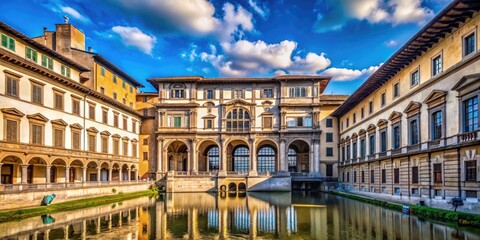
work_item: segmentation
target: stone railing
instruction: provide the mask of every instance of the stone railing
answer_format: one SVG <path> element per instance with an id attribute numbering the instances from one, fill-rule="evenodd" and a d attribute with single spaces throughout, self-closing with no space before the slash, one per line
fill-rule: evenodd
<path id="1" fill-rule="evenodd" d="M 54 189 L 71 188 L 92 187 L 107 186 L 122 185 L 135 184 L 133 183 L 146 182 L 144 181 L 136 181 L 132 180 L 130 181 L 127 180 L 123 181 L 105 181 L 97 182 L 99 181 L 83 182 L 79 182 L 57 183 L 49 183 L 27 184 L 0 184 L 0 192 L 17 192 L 29 190 L 35 190 Z"/>

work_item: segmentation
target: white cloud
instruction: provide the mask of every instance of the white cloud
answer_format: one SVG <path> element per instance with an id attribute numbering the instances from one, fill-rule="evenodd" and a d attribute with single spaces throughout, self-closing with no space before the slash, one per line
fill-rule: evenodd
<path id="1" fill-rule="evenodd" d="M 151 35 L 146 34 L 136 27 L 112 26 L 112 31 L 118 34 L 121 38 L 123 42 L 126 46 L 132 46 L 136 48 L 145 53 L 150 55 L 154 46 L 157 41 L 156 37 Z"/>
<path id="2" fill-rule="evenodd" d="M 368 21 L 370 23 L 389 23 L 395 25 L 407 23 L 425 24 L 423 23 L 434 16 L 434 11 L 426 7 L 422 7 L 421 0 L 328 0 L 325 2 L 329 7 L 324 11 L 318 9 L 317 20 L 312 29 L 317 32 L 324 32 L 341 29 L 348 21 L 352 19 Z"/>
<path id="3" fill-rule="evenodd" d="M 269 10 L 266 4 L 260 4 L 254 0 L 249 0 L 248 3 L 253 10 L 264 19 L 266 19 L 267 18 L 269 14 Z"/>
<path id="4" fill-rule="evenodd" d="M 222 76 L 233 77 L 248 76 L 252 75 L 265 74 L 271 72 L 275 72 L 275 74 L 314 74 L 328 67 L 331 63 L 329 59 L 325 57 L 325 54 L 307 53 L 305 57 L 293 54 L 297 46 L 296 42 L 287 40 L 274 44 L 268 44 L 260 40 L 255 42 L 251 42 L 246 40 L 241 40 L 234 43 L 225 43 L 221 44 L 223 54 L 217 54 L 217 49 L 211 45 L 211 53 L 202 52 L 201 57 L 202 61 L 211 63 L 213 67 L 219 71 Z"/>
<path id="5" fill-rule="evenodd" d="M 188 51 L 184 51 L 180 54 L 182 58 L 187 59 L 188 61 L 192 62 L 199 56 L 196 51 L 197 51 L 198 46 L 195 44 L 191 44 L 190 50 Z"/>
<path id="6" fill-rule="evenodd" d="M 376 71 L 382 64 L 381 64 L 377 66 L 371 66 L 371 67 L 359 70 L 354 69 L 340 68 L 331 68 L 327 69 L 320 74 L 320 75 L 324 75 L 331 76 L 333 81 L 350 81 L 361 78 L 366 78 L 368 77 Z"/>
<path id="7" fill-rule="evenodd" d="M 44 4 L 42 4 L 45 8 L 49 9 L 57 14 L 69 17 L 70 20 L 75 19 L 80 21 L 86 24 L 90 24 L 91 22 L 87 15 L 81 13 L 73 7 L 65 5 L 61 0 L 52 0 Z"/>
<path id="8" fill-rule="evenodd" d="M 127 14 L 132 12 L 143 21 L 145 25 L 150 27 L 161 33 L 178 32 L 199 36 L 211 35 L 216 37 L 221 41 L 230 41 L 236 36 L 242 36 L 245 31 L 253 31 L 252 14 L 237 4 L 236 8 L 233 4 L 227 2 L 223 6 L 223 17 L 217 17 L 215 13 L 215 8 L 211 2 L 204 0 L 184 0 L 180 1 L 176 0 L 107 0 L 112 4 L 124 10 Z"/>
<path id="9" fill-rule="evenodd" d="M 391 40 L 385 43 L 385 45 L 389 47 L 394 47 L 398 45 L 398 42 L 394 40 Z"/>
<path id="10" fill-rule="evenodd" d="M 89 18 L 84 15 L 80 14 L 78 11 L 71 7 L 67 6 L 63 6 L 59 8 L 69 17 L 74 17 L 74 18 L 79 20 L 85 23 L 89 23 L 91 22 Z"/>

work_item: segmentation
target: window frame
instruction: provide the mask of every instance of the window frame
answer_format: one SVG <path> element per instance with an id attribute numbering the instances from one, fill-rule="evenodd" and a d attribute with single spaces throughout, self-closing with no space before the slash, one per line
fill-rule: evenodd
<path id="1" fill-rule="evenodd" d="M 431 76 L 433 77 L 438 75 L 442 73 L 443 71 L 443 50 L 441 50 L 440 53 L 439 53 L 435 55 L 431 58 Z M 438 59 L 440 59 L 440 67 L 437 73 L 437 64 L 434 62 Z"/>
<path id="2" fill-rule="evenodd" d="M 13 142 L 17 143 L 20 142 L 20 129 L 21 119 L 20 117 L 12 116 L 4 114 L 4 140 L 8 142 Z M 10 139 L 9 140 L 8 121 L 15 122 L 16 125 L 15 138 L 14 140 Z"/>
<path id="3" fill-rule="evenodd" d="M 273 116 L 262 116 L 262 129 L 273 129 Z M 269 125 L 265 123 L 268 123 L 268 121 L 266 120 L 269 120 Z"/>
<path id="4" fill-rule="evenodd" d="M 37 51 L 32 48 L 28 46 L 26 46 L 25 49 L 25 58 L 28 59 L 33 62 L 37 63 L 38 61 L 38 51 Z M 30 51 L 30 55 L 29 53 Z"/>
<path id="5" fill-rule="evenodd" d="M 53 58 L 48 56 L 44 54 L 42 54 L 42 59 L 41 64 L 42 66 L 51 70 L 54 70 L 54 62 Z"/>
<path id="6" fill-rule="evenodd" d="M 29 123 L 30 127 L 30 144 L 33 145 L 44 145 L 45 143 L 45 123 L 33 122 L 31 122 Z M 34 126 L 39 127 L 41 128 L 40 139 L 40 143 L 38 143 L 34 142 Z"/>
<path id="7" fill-rule="evenodd" d="M 215 99 L 215 90 L 213 89 L 205 89 L 204 91 L 205 95 L 205 99 Z"/>
<path id="8" fill-rule="evenodd" d="M 410 73 L 410 86 L 411 88 L 419 85 L 420 81 L 420 68 L 419 66 L 411 72 Z M 418 75 L 417 76 L 417 81 L 415 83 L 413 82 L 414 78 L 414 74 Z"/>
<path id="9" fill-rule="evenodd" d="M 5 74 L 5 95 L 10 97 L 19 98 L 19 96 L 20 88 L 19 90 L 20 84 L 20 77 L 9 74 Z M 11 93 L 14 91 L 15 91 L 15 93 Z M 9 91 L 11 90 L 12 92 Z M 10 84 L 9 83 L 10 80 Z"/>
<path id="10" fill-rule="evenodd" d="M 399 149 L 402 147 L 402 132 L 401 123 L 400 121 L 392 125 L 392 141 L 391 148 L 392 150 Z M 398 138 L 396 138 L 396 134 L 395 129 L 398 128 Z M 398 139 L 398 143 L 397 141 Z"/>
<path id="11" fill-rule="evenodd" d="M 53 94 L 53 108 L 56 110 L 60 111 L 64 111 L 65 107 L 65 92 L 62 92 L 54 89 Z M 57 96 L 60 97 L 61 97 L 61 106 L 59 106 L 57 100 Z"/>
<path id="12" fill-rule="evenodd" d="M 421 132 L 420 127 L 421 129 L 420 115 L 418 114 L 416 114 L 408 118 L 408 141 L 409 145 L 416 145 L 421 143 Z M 416 124 L 415 129 L 412 129 L 412 125 L 415 121 Z M 416 136 L 416 139 L 413 138 Z"/>
<path id="13" fill-rule="evenodd" d="M 392 99 L 396 99 L 396 98 L 400 97 L 400 82 L 398 81 L 392 84 Z"/>
<path id="14" fill-rule="evenodd" d="M 65 127 L 59 126 L 55 124 L 53 125 L 52 126 L 52 146 L 54 147 L 61 148 L 65 148 Z M 59 146 L 57 146 L 57 140 L 58 140 L 56 136 L 56 131 L 61 131 L 61 137 Z"/>
<path id="15" fill-rule="evenodd" d="M 261 93 L 261 98 L 274 98 L 274 89 L 272 88 L 262 88 Z M 269 91 L 271 92 L 268 92 Z M 270 94 L 272 95 L 269 95 Z"/>
<path id="16" fill-rule="evenodd" d="M 44 84 L 40 82 L 30 80 L 31 86 L 31 102 L 35 104 L 42 105 L 44 105 Z M 40 100 L 39 102 L 35 101 L 34 96 L 35 91 L 34 90 L 35 86 L 36 87 L 40 90 Z"/>
<path id="17" fill-rule="evenodd" d="M 334 156 L 333 151 L 333 147 L 326 147 L 325 151 L 326 153 L 326 155 L 324 156 L 328 157 L 332 157 Z"/>
<path id="18" fill-rule="evenodd" d="M 88 108 L 89 112 L 88 115 L 88 119 L 94 121 L 96 120 L 96 105 L 91 103 L 88 103 Z M 92 110 L 93 107 L 93 112 Z"/>
<path id="19" fill-rule="evenodd" d="M 477 115 L 480 111 L 480 102 L 479 104 L 480 96 L 480 92 L 475 92 L 477 93 L 470 94 L 462 97 L 460 104 L 461 104 L 461 109 L 462 113 L 461 118 L 462 129 L 463 133 L 466 133 L 478 130 L 480 127 L 480 116 Z M 472 126 L 472 130 L 466 127 L 471 125 L 467 125 L 466 102 L 470 100 L 476 98 L 476 105 L 477 119 L 476 123 L 472 121 L 473 122 Z M 476 128 L 475 130 L 475 126 L 476 124 Z"/>
<path id="20" fill-rule="evenodd" d="M 324 135 L 326 136 L 326 140 L 324 141 L 329 142 L 334 142 L 334 138 L 333 133 L 329 132 L 328 132 Z"/>
<path id="21" fill-rule="evenodd" d="M 441 184 L 444 182 L 443 179 L 443 164 L 441 163 L 433 163 L 432 166 L 432 171 L 433 175 L 432 180 L 434 184 Z"/>
<path id="22" fill-rule="evenodd" d="M 381 107 L 387 106 L 386 105 L 386 91 L 383 91 L 381 94 L 381 105 L 380 103 Z"/>
<path id="23" fill-rule="evenodd" d="M 15 52 L 16 46 L 16 40 L 8 35 L 2 33 L 1 36 L 1 42 L 0 46 L 1 46 L 7 49 Z M 5 43 L 6 41 L 6 45 L 4 45 L 4 41 Z M 4 40 L 5 38 L 5 41 Z"/>
<path id="24" fill-rule="evenodd" d="M 71 78 L 71 71 L 70 67 L 65 66 L 67 65 L 62 64 L 61 67 L 61 75 L 66 77 Z"/>
<path id="25" fill-rule="evenodd" d="M 477 164 L 477 160 L 466 160 L 464 164 L 465 166 L 465 181 L 468 182 L 477 182 L 478 180 L 478 172 L 477 168 L 478 168 Z M 473 167 L 469 166 L 468 165 L 468 164 L 472 164 L 474 165 Z"/>
<path id="26" fill-rule="evenodd" d="M 466 57 L 476 52 L 477 50 L 477 27 L 475 27 L 475 28 L 468 32 L 462 36 L 462 57 Z M 468 37 L 473 37 L 473 41 L 474 41 L 473 45 L 473 49 L 472 51 L 468 53 L 466 52 L 467 48 L 467 41 L 466 41 Z"/>

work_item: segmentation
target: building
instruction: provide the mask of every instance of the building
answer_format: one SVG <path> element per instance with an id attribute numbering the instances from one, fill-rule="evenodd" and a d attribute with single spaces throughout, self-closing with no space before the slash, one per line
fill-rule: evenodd
<path id="1" fill-rule="evenodd" d="M 347 190 L 399 196 L 406 196 L 431 199 L 448 199 L 459 196 L 468 201 L 476 202 L 480 197 L 480 141 L 478 109 L 478 100 L 480 96 L 480 54 L 478 47 L 480 18 L 479 13 L 480 5 L 479 1 L 464 1 L 456 0 L 450 4 L 416 34 L 387 61 L 331 115 L 338 118 L 340 142 L 339 175 L 341 186 Z"/>
<path id="2" fill-rule="evenodd" d="M 134 108 L 136 91 L 141 85 L 99 55 L 84 51 L 84 34 L 69 23 L 57 25 L 57 32 L 45 32 L 45 36 L 30 38 L 3 23 L 0 23 L 0 127 L 0 156 L 1 178 L 0 190 L 16 190 L 30 188 L 64 187 L 66 185 L 54 183 L 67 183 L 70 187 L 85 186 L 87 182 L 112 182 L 137 180 L 138 171 L 138 139 L 140 130 L 141 116 Z M 115 100 L 115 92 L 102 91 L 102 86 L 111 89 L 120 89 Z M 116 78 L 118 87 L 111 87 Z"/>
<path id="3" fill-rule="evenodd" d="M 307 181 L 319 181 L 324 177 L 332 178 L 337 176 L 337 154 L 336 121 L 328 116 L 342 103 L 346 96 L 330 95 L 322 95 L 330 79 L 322 76 L 283 76 L 272 78 L 209 78 L 191 76 L 187 77 L 154 78 L 148 80 L 158 91 L 157 97 L 153 99 L 151 94 L 140 95 L 144 102 L 150 102 L 143 113 L 154 117 L 155 135 L 150 135 L 150 147 L 156 147 L 156 156 L 149 156 L 155 168 L 157 180 L 163 178 L 167 183 L 167 191 L 202 191 L 234 189 L 263 190 L 290 190 L 290 176 L 299 177 Z M 151 127 L 146 128 L 151 131 Z"/>

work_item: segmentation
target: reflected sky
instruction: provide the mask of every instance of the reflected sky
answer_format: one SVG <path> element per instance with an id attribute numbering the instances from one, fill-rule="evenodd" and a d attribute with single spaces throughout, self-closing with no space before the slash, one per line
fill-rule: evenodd
<path id="1" fill-rule="evenodd" d="M 161 195 L 156 199 L 146 197 L 108 205 L 35 217 L 16 222 L 0 223 L 0 239 L 150 239 L 363 239 L 480 239 L 480 229 L 458 228 L 428 221 L 394 211 L 336 196 L 318 193 L 257 193 L 241 194 L 178 193 Z"/>

